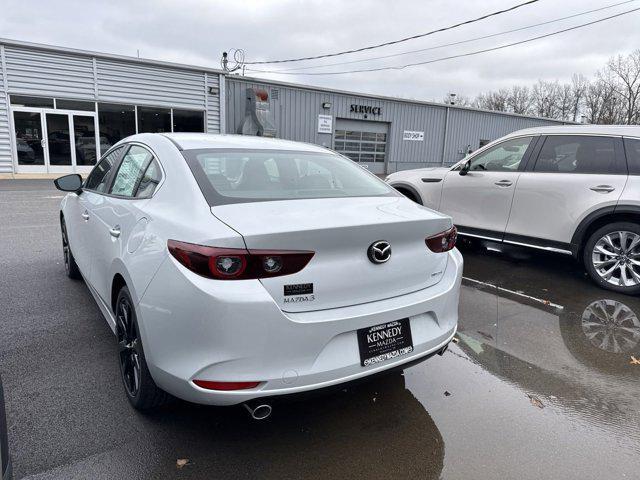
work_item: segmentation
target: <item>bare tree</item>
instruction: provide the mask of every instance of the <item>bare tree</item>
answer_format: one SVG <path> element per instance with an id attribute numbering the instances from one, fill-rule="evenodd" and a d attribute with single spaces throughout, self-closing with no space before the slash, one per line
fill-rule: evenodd
<path id="1" fill-rule="evenodd" d="M 534 114 L 541 117 L 554 118 L 558 118 L 559 110 L 558 106 L 559 102 L 559 94 L 560 88 L 557 82 L 551 82 L 540 80 L 533 86 L 532 93 L 532 108 Z"/>
<path id="2" fill-rule="evenodd" d="M 574 102 L 573 97 L 573 93 L 571 84 L 567 83 L 558 85 L 557 92 L 557 101 L 556 105 L 557 113 L 557 118 L 564 120 L 570 120 L 572 113 L 572 107 Z"/>
<path id="3" fill-rule="evenodd" d="M 501 111 L 507 111 L 507 100 L 509 96 L 509 91 L 505 89 L 500 89 L 500 90 L 492 92 L 483 93 L 477 96 L 473 104 L 475 107 L 483 109 Z"/>
<path id="4" fill-rule="evenodd" d="M 639 119 L 640 81 L 640 50 L 636 50 L 625 57 L 619 55 L 609 60 L 605 68 L 604 77 L 611 89 L 613 89 L 624 105 L 623 121 L 627 124 L 632 124 Z"/>
<path id="5" fill-rule="evenodd" d="M 455 104 L 472 105 L 478 108 L 524 114 L 531 114 L 543 117 L 574 121 L 578 121 L 583 114 L 590 123 L 611 124 L 640 124 L 640 48 L 625 56 L 619 55 L 610 59 L 602 70 L 596 72 L 594 79 L 590 81 L 581 74 L 573 74 L 570 83 L 561 84 L 557 81 L 540 80 L 531 87 L 515 85 L 508 89 L 503 89 L 481 93 L 472 102 L 467 98 L 458 98 Z"/>
<path id="6" fill-rule="evenodd" d="M 530 91 L 528 87 L 515 85 L 510 90 L 507 99 L 507 106 L 509 111 L 519 114 L 526 114 L 530 112 L 532 101 Z"/>
<path id="7" fill-rule="evenodd" d="M 595 81 L 591 82 L 587 90 L 586 97 L 586 113 L 589 123 L 600 124 L 617 124 L 622 123 L 625 115 L 625 111 L 624 104 L 614 87 L 609 72 L 606 70 L 597 74 Z"/>

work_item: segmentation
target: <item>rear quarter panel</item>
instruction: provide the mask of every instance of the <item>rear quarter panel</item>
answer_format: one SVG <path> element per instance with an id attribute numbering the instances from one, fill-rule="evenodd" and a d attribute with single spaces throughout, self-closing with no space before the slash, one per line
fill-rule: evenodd
<path id="1" fill-rule="evenodd" d="M 632 206 L 640 208 L 640 175 L 629 175 L 624 189 L 619 199 L 618 204 L 621 206 Z"/>

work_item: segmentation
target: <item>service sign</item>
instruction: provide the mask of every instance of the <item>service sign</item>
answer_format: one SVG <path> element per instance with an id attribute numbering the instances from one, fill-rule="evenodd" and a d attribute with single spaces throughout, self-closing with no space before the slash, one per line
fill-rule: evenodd
<path id="1" fill-rule="evenodd" d="M 406 129 L 403 133 L 403 140 L 406 141 L 424 141 L 424 132 L 422 131 L 406 131 Z"/>
<path id="2" fill-rule="evenodd" d="M 318 114 L 318 128 L 317 132 L 320 133 L 333 134 L 332 123 L 332 116 L 328 115 Z"/>

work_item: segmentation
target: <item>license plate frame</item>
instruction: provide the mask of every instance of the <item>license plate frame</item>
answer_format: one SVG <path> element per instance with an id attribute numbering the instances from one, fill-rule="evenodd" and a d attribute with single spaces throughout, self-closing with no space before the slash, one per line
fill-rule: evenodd
<path id="1" fill-rule="evenodd" d="M 409 318 L 406 318 L 364 328 L 357 330 L 357 334 L 361 366 L 365 367 L 381 363 L 410 353 L 414 350 L 412 338 L 410 322 Z"/>

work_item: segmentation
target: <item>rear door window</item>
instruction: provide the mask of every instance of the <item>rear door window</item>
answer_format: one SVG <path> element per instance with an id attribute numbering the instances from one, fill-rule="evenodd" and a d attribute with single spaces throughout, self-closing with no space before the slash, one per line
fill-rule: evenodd
<path id="1" fill-rule="evenodd" d="M 157 160 L 153 159 L 146 169 L 141 179 L 137 190 L 135 194 L 135 198 L 148 198 L 152 196 L 160 182 L 162 177 L 161 169 Z"/>
<path id="2" fill-rule="evenodd" d="M 137 145 L 132 145 L 124 156 L 121 162 L 109 193 L 113 195 L 125 197 L 134 197 L 137 189 L 148 166 L 153 159 L 152 155 L 149 151 L 142 147 Z"/>
<path id="3" fill-rule="evenodd" d="M 625 138 L 624 141 L 625 148 L 629 172 L 631 174 L 637 175 L 640 174 L 640 140 L 637 139 Z"/>
<path id="4" fill-rule="evenodd" d="M 90 173 L 85 183 L 84 188 L 88 190 L 92 190 L 101 193 L 106 192 L 110 175 L 122 152 L 125 147 L 119 147 L 110 152 L 106 155 L 103 158 Z"/>
<path id="5" fill-rule="evenodd" d="M 554 173 L 599 174 L 613 174 L 626 173 L 626 169 L 618 159 L 614 137 L 573 135 L 573 136 L 558 135 L 547 137 L 540 152 L 534 168 L 535 172 Z"/>

